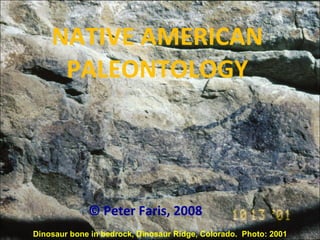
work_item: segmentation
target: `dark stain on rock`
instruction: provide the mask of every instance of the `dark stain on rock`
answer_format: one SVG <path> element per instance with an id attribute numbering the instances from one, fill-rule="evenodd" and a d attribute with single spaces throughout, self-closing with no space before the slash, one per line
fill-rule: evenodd
<path id="1" fill-rule="evenodd" d="M 261 151 L 273 151 L 286 153 L 291 151 L 306 156 L 311 155 L 315 148 L 314 141 L 311 134 L 308 130 L 310 123 L 307 119 L 311 114 L 304 106 L 294 105 L 278 105 L 280 106 L 259 102 L 254 105 L 248 118 L 232 125 L 232 138 L 245 147 L 249 147 Z"/>
<path id="2" fill-rule="evenodd" d="M 276 150 L 280 145 L 280 141 L 279 116 L 278 118 L 279 111 L 273 111 L 277 109 L 270 109 L 273 108 L 269 105 L 261 103 L 257 103 L 253 109 L 251 113 L 247 119 L 237 124 L 234 124 L 232 128 L 232 133 L 233 139 L 239 143 L 244 146 L 253 148 L 257 150 L 263 151 L 268 150 Z"/>
<path id="3" fill-rule="evenodd" d="M 0 140 L 0 164 L 0 173 L 1 175 L 10 173 L 10 172 L 14 171 L 17 165 L 17 161 L 20 159 L 23 154 L 23 151 L 17 147 L 13 145 L 8 142 Z"/>

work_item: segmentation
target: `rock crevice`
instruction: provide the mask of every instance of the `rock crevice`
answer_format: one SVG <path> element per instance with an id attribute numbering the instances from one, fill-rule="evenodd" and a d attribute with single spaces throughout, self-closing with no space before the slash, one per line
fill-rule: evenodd
<path id="1" fill-rule="evenodd" d="M 78 219 L 85 229 L 125 231 L 171 231 L 175 229 L 193 231 L 207 230 L 272 229 L 276 225 L 273 210 L 292 210 L 292 223 L 278 223 L 290 232 L 289 239 L 303 239 L 315 237 L 320 232 L 312 226 L 300 224 L 299 218 L 305 219 L 310 210 L 318 210 L 319 194 L 319 68 L 319 3 L 307 1 L 287 2 L 235 2 L 231 1 L 155 2 L 131 1 L 127 2 L 105 1 L 58 2 L 54 1 L 1 1 L 1 91 L 0 172 L 1 176 L 0 213 L 2 222 L 28 226 L 62 218 Z M 217 75 L 211 78 L 175 78 L 170 75 L 166 77 L 104 78 L 82 77 L 78 71 L 71 78 L 67 77 L 67 59 L 76 59 L 82 64 L 88 60 L 93 62 L 102 61 L 108 67 L 111 60 L 150 61 L 154 59 L 193 61 L 196 69 L 205 58 L 218 62 L 228 59 L 249 61 L 243 77 L 238 77 L 235 68 L 233 77 L 227 78 Z M 219 49 L 191 45 L 187 48 L 176 46 L 141 45 L 139 40 L 147 27 L 168 29 L 200 26 L 217 28 L 225 26 L 232 28 L 262 27 L 264 33 L 262 46 L 230 46 Z M 52 28 L 84 28 L 101 26 L 115 28 L 134 27 L 133 46 L 115 45 L 52 45 Z M 88 208 L 92 205 L 135 208 L 142 206 L 167 208 L 172 214 L 175 205 L 202 206 L 203 216 L 196 218 L 130 216 L 123 218 L 89 215 Z M 250 220 L 243 222 L 233 219 L 232 212 L 241 209 L 254 210 L 265 209 L 265 217 L 261 224 Z M 313 215 L 312 221 L 319 223 L 319 217 Z M 298 230 L 294 232 L 293 225 L 298 223 Z M 73 220 L 65 223 L 73 227 Z M 83 38 L 89 39 L 88 32 Z M 7 231 L 8 236 L 14 233 Z"/>

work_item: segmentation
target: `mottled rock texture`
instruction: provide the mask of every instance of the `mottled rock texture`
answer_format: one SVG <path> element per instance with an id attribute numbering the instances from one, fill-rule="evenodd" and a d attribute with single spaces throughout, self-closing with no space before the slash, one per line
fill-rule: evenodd
<path id="1" fill-rule="evenodd" d="M 165 231 L 180 230 L 197 231 L 206 230 L 210 231 L 282 227 L 288 230 L 288 239 L 314 239 L 319 233 L 319 214 L 311 211 L 319 211 L 319 54 L 319 2 L 283 2 L 189 1 L 185 2 L 113 1 L 1 1 L 1 141 L 1 190 L 0 211 L 2 218 L 17 222 L 27 220 L 32 222 L 64 219 L 77 219 L 89 224 L 96 230 Z M 245 77 L 200 79 L 165 77 L 167 78 L 104 79 L 80 78 L 79 73 L 68 79 L 66 63 L 68 59 L 103 61 L 108 64 L 111 59 L 128 60 L 177 59 L 194 60 L 197 67 L 202 60 L 249 59 Z M 140 46 L 139 41 L 145 28 L 217 27 L 263 27 L 263 46 L 186 46 Z M 65 46 L 52 44 L 52 31 L 54 27 L 64 28 L 109 27 L 113 29 L 120 27 L 135 27 L 134 46 L 86 45 Z M 88 209 L 91 204 L 123 207 L 156 206 L 167 207 L 172 213 L 174 205 L 200 205 L 203 209 L 202 217 L 151 217 L 143 216 L 121 217 L 90 216 Z M 266 209 L 265 221 L 237 221 L 233 219 L 233 209 Z M 276 224 L 274 209 L 291 210 L 292 222 Z"/>

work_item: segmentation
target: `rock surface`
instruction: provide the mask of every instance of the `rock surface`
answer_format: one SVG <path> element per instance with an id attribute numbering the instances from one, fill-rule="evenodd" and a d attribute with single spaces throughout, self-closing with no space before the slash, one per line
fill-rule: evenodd
<path id="1" fill-rule="evenodd" d="M 42 1 L 1 1 L 1 160 L 1 192 L 0 211 L 2 218 L 36 221 L 74 218 L 88 223 L 96 230 L 143 231 L 167 231 L 178 230 L 197 231 L 222 231 L 268 226 L 276 221 L 274 210 L 290 210 L 294 217 L 282 226 L 288 229 L 289 239 L 313 239 L 320 231 L 313 223 L 319 223 L 319 215 L 311 217 L 312 223 L 307 220 L 312 210 L 317 210 L 319 203 L 319 84 L 320 80 L 319 45 L 319 2 L 201 2 L 172 2 Z M 179 59 L 187 61 L 193 59 L 197 67 L 202 60 L 249 59 L 245 77 L 199 79 L 166 77 L 162 78 L 108 79 L 80 78 L 79 73 L 68 79 L 66 64 L 68 59 L 103 61 L 108 65 L 111 59 L 126 60 Z M 262 27 L 264 31 L 262 46 L 231 46 L 225 47 L 185 46 L 142 46 L 138 43 L 145 28 L 200 27 Z M 135 46 L 111 45 L 83 45 L 65 46 L 52 44 L 52 31 L 54 27 L 64 28 L 109 27 L 134 27 L 138 32 L 133 38 Z M 185 217 L 133 216 L 127 217 L 91 216 L 87 211 L 92 204 L 101 206 L 126 207 L 165 207 L 172 213 L 175 205 L 202 206 L 202 217 Z M 238 209 L 256 210 L 263 209 L 267 212 L 263 221 L 234 220 L 233 211 Z M 303 226 L 299 220 L 306 220 Z"/>

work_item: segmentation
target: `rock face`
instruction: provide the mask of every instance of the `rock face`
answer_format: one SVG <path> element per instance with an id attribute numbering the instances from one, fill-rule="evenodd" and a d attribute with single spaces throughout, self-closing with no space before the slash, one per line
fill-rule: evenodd
<path id="1" fill-rule="evenodd" d="M 221 231 L 245 229 L 287 230 L 289 239 L 313 239 L 318 233 L 319 215 L 311 216 L 311 212 L 319 209 L 319 72 L 319 2 L 201 2 L 159 2 L 33 1 L 1 1 L 1 8 L 1 191 L 0 212 L 3 219 L 32 222 L 65 219 L 76 219 L 89 224 L 97 231 L 196 231 Z M 202 60 L 249 59 L 244 77 L 199 79 L 166 77 L 162 78 L 81 78 L 78 73 L 69 79 L 66 64 L 68 59 L 76 59 L 80 62 L 102 60 L 108 65 L 111 59 L 126 60 L 178 59 L 194 61 L 197 67 Z M 198 27 L 262 27 L 264 32 L 262 46 L 188 46 L 166 46 L 140 45 L 139 41 L 146 27 L 167 28 Z M 113 29 L 133 26 L 137 31 L 132 39 L 134 46 L 114 45 L 84 45 L 65 46 L 52 44 L 52 31 L 53 27 L 66 28 L 109 27 Z M 202 206 L 202 216 L 119 216 L 89 215 L 89 205 L 136 208 L 140 206 L 165 208 L 173 215 L 174 206 Z M 234 215 L 239 209 L 265 211 L 264 219 L 255 220 L 250 217 L 240 220 Z M 277 219 L 276 210 L 290 212 L 292 218 L 287 222 Z M 271 225 L 278 221 L 283 225 Z"/>

